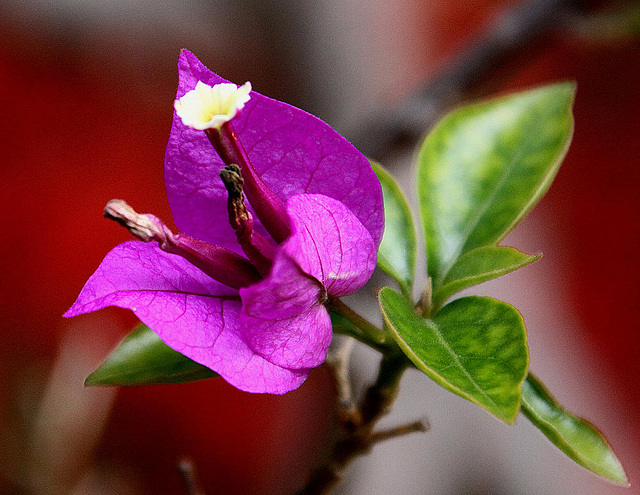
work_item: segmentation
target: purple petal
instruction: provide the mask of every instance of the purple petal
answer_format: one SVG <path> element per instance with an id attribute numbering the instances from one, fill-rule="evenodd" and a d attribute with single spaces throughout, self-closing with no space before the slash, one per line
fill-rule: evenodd
<path id="1" fill-rule="evenodd" d="M 110 306 L 117 306 L 130 309 L 162 338 L 165 343 L 179 352 L 219 373 L 224 379 L 236 387 L 244 391 L 281 394 L 296 388 L 305 380 L 311 370 L 288 370 L 270 363 L 250 349 L 241 337 L 238 322 L 240 303 L 238 292 L 209 278 L 181 257 L 165 253 L 154 245 L 131 241 L 118 246 L 108 253 L 98 269 L 89 279 L 77 300 L 65 316 L 69 317 Z"/>
<path id="2" fill-rule="evenodd" d="M 380 242 L 384 223 L 381 187 L 366 158 L 345 139 L 319 119 L 297 108 L 252 92 L 251 99 L 240 114 L 233 120 L 234 126 L 256 170 L 268 186 L 284 201 L 293 195 L 305 192 L 322 194 L 337 199 L 350 209 L 369 232 L 377 246 Z M 180 230 L 194 237 L 237 250 L 232 233 L 227 227 L 226 193 L 217 174 L 223 165 L 203 132 L 186 128 L 175 114 L 165 157 L 165 174 L 167 191 L 175 222 Z M 194 88 L 198 79 L 210 85 L 228 82 L 210 71 L 190 52 L 182 50 L 178 64 L 180 77 L 177 98 Z"/>
<path id="3" fill-rule="evenodd" d="M 322 195 L 300 194 L 288 199 L 287 210 L 292 220 L 293 233 L 281 246 L 270 273 L 264 281 L 240 290 L 242 305 L 240 325 L 249 347 L 274 364 L 289 368 L 309 368 L 317 366 L 324 361 L 331 338 L 331 322 L 324 305 L 327 295 L 342 296 L 355 292 L 367 282 L 375 269 L 376 249 L 370 234 L 349 209 L 334 199 Z"/>
<path id="4" fill-rule="evenodd" d="M 293 234 L 281 247 L 307 273 L 321 281 L 330 296 L 341 297 L 357 291 L 369 280 L 376 266 L 376 247 L 368 231 L 360 222 L 353 213 L 340 202 L 326 196 L 311 194 L 299 194 L 288 199 L 287 210 L 292 220 Z"/>
<path id="5" fill-rule="evenodd" d="M 155 243 L 146 243 L 139 241 L 129 241 L 117 246 L 109 252 L 94 274 L 88 280 L 75 303 L 65 315 L 68 317 L 96 310 L 109 305 L 101 302 L 102 298 L 113 298 L 114 292 L 143 291 L 151 290 L 206 295 L 237 296 L 239 292 L 214 280 L 180 256 L 163 252 Z"/>
<path id="6" fill-rule="evenodd" d="M 264 281 L 249 287 L 241 289 L 242 307 L 240 314 L 240 325 L 249 347 L 274 364 L 288 368 L 311 368 L 320 365 L 325 359 L 332 335 L 331 322 L 327 311 L 322 304 L 327 295 L 319 282 L 306 274 L 284 253 L 280 252 L 276 258 L 270 274 Z"/>

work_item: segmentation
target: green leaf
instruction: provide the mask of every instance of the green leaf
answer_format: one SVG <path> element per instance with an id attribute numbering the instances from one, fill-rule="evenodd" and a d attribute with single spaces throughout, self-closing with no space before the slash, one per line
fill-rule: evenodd
<path id="1" fill-rule="evenodd" d="M 523 386 L 522 412 L 534 425 L 542 431 L 547 438 L 575 462 L 596 474 L 602 477 L 619 484 L 628 485 L 628 480 L 623 468 L 604 437 L 597 428 L 587 421 L 572 414 L 562 408 L 539 380 L 530 373 Z"/>
<path id="2" fill-rule="evenodd" d="M 181 383 L 216 377 L 216 373 L 208 368 L 197 363 L 169 347 L 150 329 L 142 323 L 124 339 L 108 357 L 104 363 L 85 380 L 85 385 L 100 385 L 121 386 Z"/>
<path id="3" fill-rule="evenodd" d="M 438 308 L 450 297 L 456 293 L 471 286 L 497 278 L 529 264 L 539 259 L 541 255 L 528 255 L 510 247 L 492 246 L 486 246 L 474 249 L 460 256 L 448 272 L 440 287 L 433 295 L 433 307 Z"/>
<path id="4" fill-rule="evenodd" d="M 392 175 L 375 162 L 370 162 L 381 184 L 384 202 L 385 218 L 385 229 L 378 253 L 378 266 L 396 280 L 405 294 L 411 294 L 414 279 L 416 258 L 416 233 L 412 213 L 406 198 Z"/>
<path id="5" fill-rule="evenodd" d="M 379 293 L 380 304 L 387 324 L 400 347 L 417 367 L 444 388 L 478 405 L 506 423 L 513 423 L 519 411 L 521 399 L 521 385 L 527 373 L 528 359 L 525 328 L 521 316 L 515 308 L 501 301 L 484 297 L 469 297 L 458 299 L 447 305 L 430 321 L 416 314 L 410 301 L 386 286 Z"/>
<path id="6" fill-rule="evenodd" d="M 560 83 L 460 108 L 447 115 L 426 138 L 419 152 L 418 191 L 428 259 L 428 271 L 433 283 L 434 291 L 438 289 L 459 256 L 479 247 L 497 244 L 528 212 L 548 189 L 568 148 L 573 130 L 571 107 L 575 91 L 574 83 Z"/>

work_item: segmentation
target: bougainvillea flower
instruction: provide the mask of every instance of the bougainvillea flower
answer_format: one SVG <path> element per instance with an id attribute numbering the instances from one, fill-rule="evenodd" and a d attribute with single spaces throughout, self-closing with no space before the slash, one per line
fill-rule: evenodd
<path id="1" fill-rule="evenodd" d="M 284 393 L 300 386 L 312 369 L 324 361 L 331 338 L 331 324 L 325 304 L 332 299 L 353 293 L 364 285 L 375 269 L 376 251 L 383 232 L 382 190 L 366 158 L 327 124 L 301 110 L 253 92 L 249 84 L 239 87 L 210 72 L 191 52 L 182 51 L 179 61 L 179 84 L 171 132 L 165 156 L 165 176 L 168 198 L 179 234 L 172 233 L 156 216 L 138 214 L 120 200 L 109 201 L 104 214 L 124 225 L 140 240 L 125 242 L 109 252 L 65 316 L 73 316 L 109 306 L 129 308 L 169 346 L 217 372 L 232 385 L 250 392 Z"/>

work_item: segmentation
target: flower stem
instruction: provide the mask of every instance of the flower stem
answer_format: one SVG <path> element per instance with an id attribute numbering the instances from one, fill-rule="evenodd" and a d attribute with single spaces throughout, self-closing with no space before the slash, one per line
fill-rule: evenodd
<path id="1" fill-rule="evenodd" d="M 326 306 L 333 313 L 332 317 L 334 332 L 348 335 L 381 352 L 388 351 L 389 347 L 386 333 L 382 330 L 361 316 L 339 299 L 335 298 L 329 300 Z M 334 315 L 338 315 L 337 319 Z"/>

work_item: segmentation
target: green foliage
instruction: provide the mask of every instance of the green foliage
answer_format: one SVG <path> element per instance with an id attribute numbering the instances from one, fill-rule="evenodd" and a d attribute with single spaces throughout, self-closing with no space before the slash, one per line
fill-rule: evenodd
<path id="1" fill-rule="evenodd" d="M 441 285 L 433 295 L 433 308 L 439 308 L 448 298 L 464 289 L 509 273 L 540 259 L 541 255 L 532 256 L 521 252 L 513 248 L 498 246 L 484 246 L 472 250 L 459 257 L 448 272 Z"/>
<path id="2" fill-rule="evenodd" d="M 151 330 L 146 326 L 140 323 L 112 352 L 101 366 L 85 379 L 85 385 L 127 386 L 136 385 L 183 383 L 209 378 L 213 378 L 218 376 L 215 372 L 195 362 L 169 347 Z"/>
<path id="3" fill-rule="evenodd" d="M 570 413 L 560 406 L 554 398 L 537 378 L 530 374 L 523 385 L 522 412 L 531 422 L 545 434 L 547 438 L 575 462 L 598 475 L 619 484 L 628 485 L 628 480 L 623 468 L 604 437 L 591 423 Z"/>
<path id="4" fill-rule="evenodd" d="M 418 368 L 446 389 L 478 405 L 506 423 L 513 423 L 519 411 L 521 398 L 520 387 L 527 374 L 528 356 L 525 327 L 520 314 L 511 306 L 495 299 L 480 297 L 468 297 L 459 299 L 446 306 L 431 319 L 426 319 L 415 313 L 413 306 L 405 297 L 389 288 L 383 288 L 380 293 L 380 303 L 386 322 L 400 347 Z"/>
<path id="5" fill-rule="evenodd" d="M 538 380 L 528 373 L 528 354 L 524 324 L 517 310 L 504 302 L 482 297 L 464 297 L 445 305 L 448 299 L 462 290 L 509 273 L 541 258 L 498 244 L 530 210 L 548 189 L 568 148 L 573 128 L 571 107 L 576 87 L 570 83 L 561 83 L 463 107 L 447 115 L 425 139 L 418 157 L 418 195 L 426 248 L 428 278 L 427 289 L 416 307 L 407 288 L 408 267 L 415 267 L 415 236 L 410 212 L 401 192 L 384 171 L 376 170 L 383 185 L 389 238 L 381 253 L 380 266 L 394 277 L 401 287 L 403 295 L 385 286 L 380 292 L 379 300 L 387 328 L 401 349 L 417 368 L 446 389 L 478 405 L 506 423 L 513 423 L 520 410 L 559 448 L 574 461 L 602 477 L 621 484 L 628 483 L 624 471 L 602 434 L 590 423 L 571 414 L 561 407 Z"/>
<path id="6" fill-rule="evenodd" d="M 395 179 L 377 163 L 372 162 L 372 166 L 381 184 L 383 193 L 385 214 L 385 229 L 378 253 L 378 266 L 397 281 L 404 294 L 411 294 L 414 280 L 416 257 L 416 232 L 412 212 L 406 199 Z"/>
<path id="7" fill-rule="evenodd" d="M 459 108 L 443 118 L 424 141 L 418 159 L 418 191 L 422 220 L 426 241 L 428 268 L 434 290 L 438 290 L 447 275 L 460 256 L 478 247 L 496 245 L 526 214 L 547 190 L 557 171 L 566 152 L 572 135 L 573 121 L 571 110 L 575 87 L 573 83 L 562 83 Z"/>

